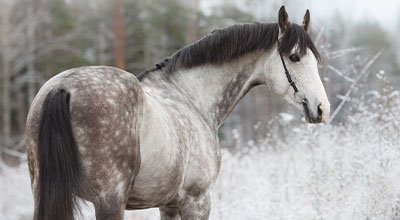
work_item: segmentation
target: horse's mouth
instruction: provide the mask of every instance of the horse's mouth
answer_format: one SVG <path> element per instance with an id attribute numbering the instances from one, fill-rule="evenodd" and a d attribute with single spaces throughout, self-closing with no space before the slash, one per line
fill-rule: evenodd
<path id="1" fill-rule="evenodd" d="M 320 107 L 318 105 L 317 116 L 313 116 L 311 112 L 310 111 L 309 107 L 309 103 L 307 99 L 304 99 L 302 102 L 303 107 L 304 111 L 305 118 L 308 123 L 312 123 L 314 124 L 321 123 L 322 121 L 322 111 Z"/>

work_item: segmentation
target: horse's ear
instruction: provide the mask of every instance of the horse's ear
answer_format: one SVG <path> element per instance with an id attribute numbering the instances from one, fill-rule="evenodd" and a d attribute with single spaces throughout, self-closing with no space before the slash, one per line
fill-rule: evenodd
<path id="1" fill-rule="evenodd" d="M 286 29 L 289 23 L 288 16 L 288 15 L 285 9 L 285 6 L 282 6 L 279 11 L 278 18 L 278 22 L 280 30 L 281 35 Z"/>
<path id="2" fill-rule="evenodd" d="M 304 19 L 302 23 L 302 26 L 306 32 L 309 32 L 310 28 L 310 13 L 308 9 L 307 10 L 305 14 Z"/>

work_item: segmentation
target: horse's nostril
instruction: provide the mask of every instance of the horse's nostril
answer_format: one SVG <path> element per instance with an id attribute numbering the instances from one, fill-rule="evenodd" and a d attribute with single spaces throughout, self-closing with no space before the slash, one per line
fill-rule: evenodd
<path id="1" fill-rule="evenodd" d="M 318 106 L 318 119 L 321 120 L 322 118 L 322 114 L 323 114 L 322 110 L 322 106 L 320 103 Z"/>

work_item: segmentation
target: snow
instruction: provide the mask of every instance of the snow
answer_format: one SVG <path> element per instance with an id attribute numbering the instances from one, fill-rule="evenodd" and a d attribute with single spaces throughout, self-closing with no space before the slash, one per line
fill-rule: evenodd
<path id="1" fill-rule="evenodd" d="M 293 122 L 292 121 L 296 118 L 292 115 L 287 113 L 282 112 L 284 113 L 281 113 L 279 114 L 280 118 L 282 121 L 282 122 L 286 124 L 287 123 Z"/>
<path id="2" fill-rule="evenodd" d="M 31 192 L 29 175 L 28 173 L 27 164 L 23 164 L 17 168 L 12 168 L 8 167 L 0 161 L 0 219 L 3 220 L 31 219 L 33 204 L 32 194 Z"/>
<path id="3" fill-rule="evenodd" d="M 367 106 L 360 104 L 358 110 L 348 116 L 348 122 L 343 124 L 320 126 L 302 124 L 295 126 L 291 120 L 284 120 L 286 138 L 274 139 L 272 137 L 248 142 L 248 146 L 242 146 L 239 151 L 222 150 L 223 160 L 219 178 L 213 189 L 211 219 L 229 219 L 233 220 L 254 219 L 333 219 L 400 219 L 400 120 L 400 97 L 394 95 L 392 99 L 383 99 L 391 103 L 384 103 L 380 100 Z M 31 219 L 33 204 L 27 165 L 23 164 L 17 168 L 10 168 L 0 163 L 0 220 L 14 220 Z M 160 219 L 157 208 L 143 211 L 126 211 L 126 220 L 147 220 Z M 84 219 L 94 219 L 93 209 L 90 205 L 84 207 Z"/>

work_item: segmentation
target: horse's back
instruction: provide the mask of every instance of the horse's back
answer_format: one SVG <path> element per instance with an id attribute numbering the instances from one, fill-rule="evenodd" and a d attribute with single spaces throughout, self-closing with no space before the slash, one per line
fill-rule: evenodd
<path id="1" fill-rule="evenodd" d="M 86 191 L 94 193 L 81 196 L 93 201 L 93 194 L 100 194 L 104 197 L 115 193 L 108 190 L 116 189 L 120 191 L 116 194 L 123 197 L 127 188 L 129 188 L 133 177 L 138 171 L 140 164 L 139 131 L 143 107 L 143 92 L 137 79 L 133 74 L 111 67 L 97 66 L 95 67 L 85 67 L 67 70 L 57 75 L 44 84 L 35 98 L 30 109 L 27 122 L 27 144 L 28 158 L 33 190 L 37 194 L 38 164 L 38 157 L 37 153 L 39 126 L 41 118 L 42 107 L 47 95 L 53 90 L 62 89 L 69 93 L 69 101 L 70 117 L 75 140 L 77 144 L 81 160 L 84 184 L 91 187 Z"/>

